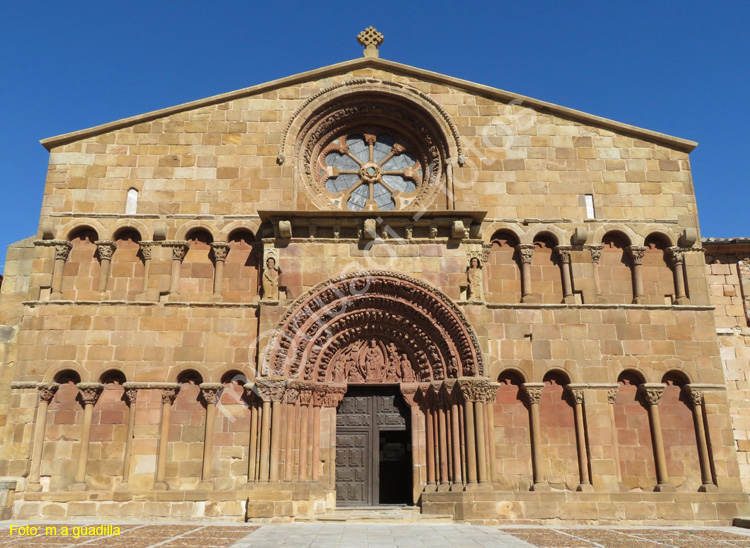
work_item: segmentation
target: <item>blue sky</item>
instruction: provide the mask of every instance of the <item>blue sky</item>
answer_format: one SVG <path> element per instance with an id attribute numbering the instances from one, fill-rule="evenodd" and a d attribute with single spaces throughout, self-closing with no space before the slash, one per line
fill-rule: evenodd
<path id="1" fill-rule="evenodd" d="M 8 244 L 36 233 L 48 157 L 38 140 L 362 56 L 354 36 L 370 24 L 386 35 L 381 54 L 384 58 L 455 76 L 699 142 L 691 157 L 703 236 L 748 236 L 748 129 L 750 125 L 750 2 L 651 1 L 607 2 L 546 1 L 502 2 L 272 2 L 236 1 L 194 2 L 177 1 L 79 2 L 15 2 L 0 0 L 0 96 L 2 168 L 0 255 Z"/>

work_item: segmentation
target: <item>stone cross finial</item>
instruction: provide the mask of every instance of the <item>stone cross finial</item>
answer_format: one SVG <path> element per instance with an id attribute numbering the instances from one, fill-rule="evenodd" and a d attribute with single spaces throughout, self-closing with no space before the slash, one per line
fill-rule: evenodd
<path id="1" fill-rule="evenodd" d="M 374 27 L 370 26 L 358 34 L 357 39 L 360 45 L 365 46 L 364 55 L 366 57 L 379 57 L 378 47 L 383 43 L 384 39 L 383 34 L 377 31 Z"/>

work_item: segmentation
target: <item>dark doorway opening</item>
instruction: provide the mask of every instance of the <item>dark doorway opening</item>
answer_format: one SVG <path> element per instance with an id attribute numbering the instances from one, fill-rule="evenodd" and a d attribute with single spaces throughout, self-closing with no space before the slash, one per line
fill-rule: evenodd
<path id="1" fill-rule="evenodd" d="M 412 453 L 409 409 L 396 387 L 350 387 L 337 413 L 336 436 L 336 487 L 337 505 L 342 506 L 402 505 L 412 504 Z"/>

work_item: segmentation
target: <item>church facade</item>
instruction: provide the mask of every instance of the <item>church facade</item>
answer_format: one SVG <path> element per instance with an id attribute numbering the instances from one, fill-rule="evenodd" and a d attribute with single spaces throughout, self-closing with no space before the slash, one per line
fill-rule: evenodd
<path id="1" fill-rule="evenodd" d="M 731 326 L 718 324 L 716 277 L 726 262 L 747 269 L 741 258 L 705 261 L 688 159 L 695 143 L 378 58 L 379 33 L 370 28 L 359 36 L 366 56 L 292 77 L 42 141 L 51 154 L 38 235 L 10 247 L 2 290 L 1 482 L 7 516 L 267 519 L 312 519 L 349 506 L 414 505 L 423 513 L 476 522 L 671 523 L 726 524 L 749 509 L 740 469 L 746 455 L 738 412 L 743 388 L 724 369 L 743 369 L 744 352 L 728 358 L 726 336 L 747 336 L 747 312 L 739 293 Z"/>

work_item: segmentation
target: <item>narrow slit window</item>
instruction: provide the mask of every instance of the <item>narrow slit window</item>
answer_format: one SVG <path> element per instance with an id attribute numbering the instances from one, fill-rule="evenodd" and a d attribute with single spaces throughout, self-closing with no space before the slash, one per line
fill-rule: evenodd
<path id="1" fill-rule="evenodd" d="M 126 214 L 137 214 L 138 192 L 135 188 L 130 188 L 127 193 L 126 204 Z"/>
<path id="2" fill-rule="evenodd" d="M 594 202 L 592 193 L 584 195 L 584 200 L 586 211 L 586 219 L 596 219 L 595 213 Z"/>

